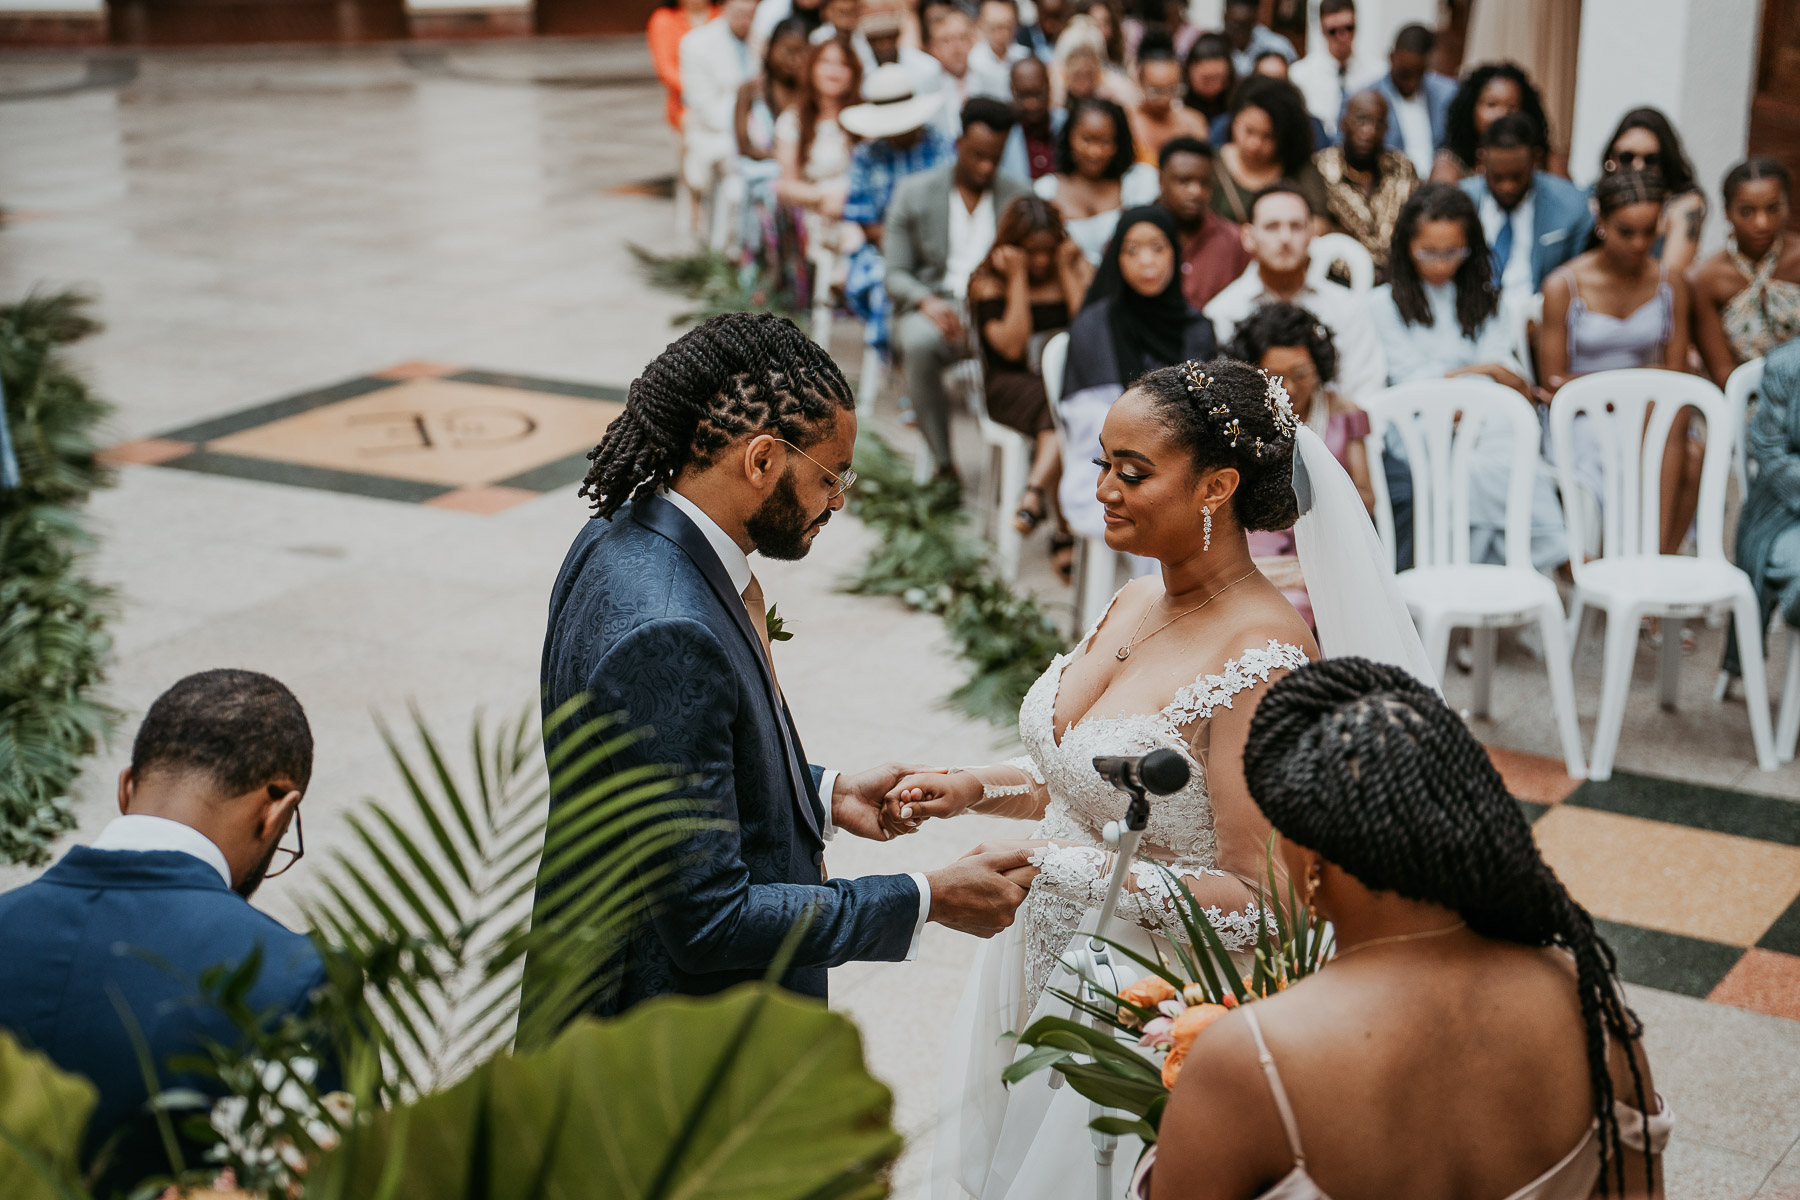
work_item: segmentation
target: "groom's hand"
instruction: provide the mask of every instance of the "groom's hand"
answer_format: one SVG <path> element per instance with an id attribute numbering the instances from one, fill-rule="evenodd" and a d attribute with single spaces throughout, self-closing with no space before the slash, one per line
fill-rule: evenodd
<path id="1" fill-rule="evenodd" d="M 929 920 L 977 937 L 990 938 L 1013 924 L 1015 911 L 1025 898 L 1028 889 L 1007 874 L 1028 867 L 1033 846 L 990 851 L 984 846 L 945 868 L 927 874 L 931 895 Z"/>
<path id="2" fill-rule="evenodd" d="M 883 823 L 882 818 L 883 800 L 902 778 L 921 773 L 940 773 L 943 769 L 918 764 L 887 763 L 855 774 L 841 773 L 836 778 L 831 799 L 833 825 L 857 836 L 877 840 L 888 840 L 896 834 L 912 831 Z"/>

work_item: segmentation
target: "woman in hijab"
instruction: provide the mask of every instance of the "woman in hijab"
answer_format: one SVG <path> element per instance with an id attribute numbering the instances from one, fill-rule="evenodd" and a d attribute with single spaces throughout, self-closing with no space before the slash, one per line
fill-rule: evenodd
<path id="1" fill-rule="evenodd" d="M 1134 381 L 1150 371 L 1189 360 L 1206 361 L 1217 353 L 1211 323 L 1185 303 L 1180 286 L 1177 226 L 1165 209 L 1147 206 L 1125 210 L 1080 311 L 1071 325 L 1069 349 L 1059 409 L 1069 450 L 1059 489 L 1059 501 L 1069 525 L 1079 536 L 1103 537 L 1105 521 L 1095 493 L 1099 472 L 1092 460 L 1100 455 L 1100 432 L 1110 408 Z"/>

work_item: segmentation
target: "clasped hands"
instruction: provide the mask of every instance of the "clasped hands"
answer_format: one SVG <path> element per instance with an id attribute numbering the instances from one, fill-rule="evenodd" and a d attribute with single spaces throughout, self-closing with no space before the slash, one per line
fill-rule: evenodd
<path id="1" fill-rule="evenodd" d="M 838 775 L 831 800 L 834 825 L 860 837 L 883 841 L 916 831 L 927 816 L 948 817 L 965 811 L 982 798 L 983 786 L 971 773 L 915 764 L 888 763 L 859 773 Z M 990 937 L 1008 927 L 1038 870 L 1029 860 L 1043 840 L 1003 840 L 983 843 L 949 866 L 926 874 L 931 889 L 931 921 L 980 937 Z"/>

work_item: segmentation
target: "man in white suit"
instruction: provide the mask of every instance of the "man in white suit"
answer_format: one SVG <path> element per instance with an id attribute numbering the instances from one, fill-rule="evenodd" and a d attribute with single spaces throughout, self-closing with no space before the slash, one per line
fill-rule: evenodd
<path id="1" fill-rule="evenodd" d="M 1334 139 L 1338 138 L 1338 118 L 1349 97 L 1379 79 L 1384 74 L 1382 61 L 1356 52 L 1357 16 L 1354 0 L 1319 0 L 1320 45 L 1290 67 L 1289 80 L 1303 93 L 1310 113 L 1319 120 Z"/>
<path id="2" fill-rule="evenodd" d="M 698 196 L 707 194 L 736 159 L 734 116 L 738 89 L 755 71 L 748 40 L 757 7 L 757 0 L 723 0 L 721 16 L 682 37 L 679 48 L 679 66 L 683 101 L 686 111 L 683 130 L 683 174 L 688 186 Z"/>

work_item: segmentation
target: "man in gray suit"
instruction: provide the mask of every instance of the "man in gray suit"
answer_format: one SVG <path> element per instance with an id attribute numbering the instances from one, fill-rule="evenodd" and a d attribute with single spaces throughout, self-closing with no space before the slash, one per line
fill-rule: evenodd
<path id="1" fill-rule="evenodd" d="M 940 476 L 956 476 L 951 452 L 949 399 L 942 381 L 943 370 L 968 354 L 969 344 L 959 311 L 970 273 L 988 256 L 1000 215 L 1014 198 L 1030 193 L 1028 183 L 997 172 L 1015 117 L 1008 103 L 980 96 L 967 102 L 962 111 L 962 129 L 954 162 L 909 177 L 896 189 L 883 224 L 887 292 L 897 317 L 895 336 L 915 416 Z"/>

